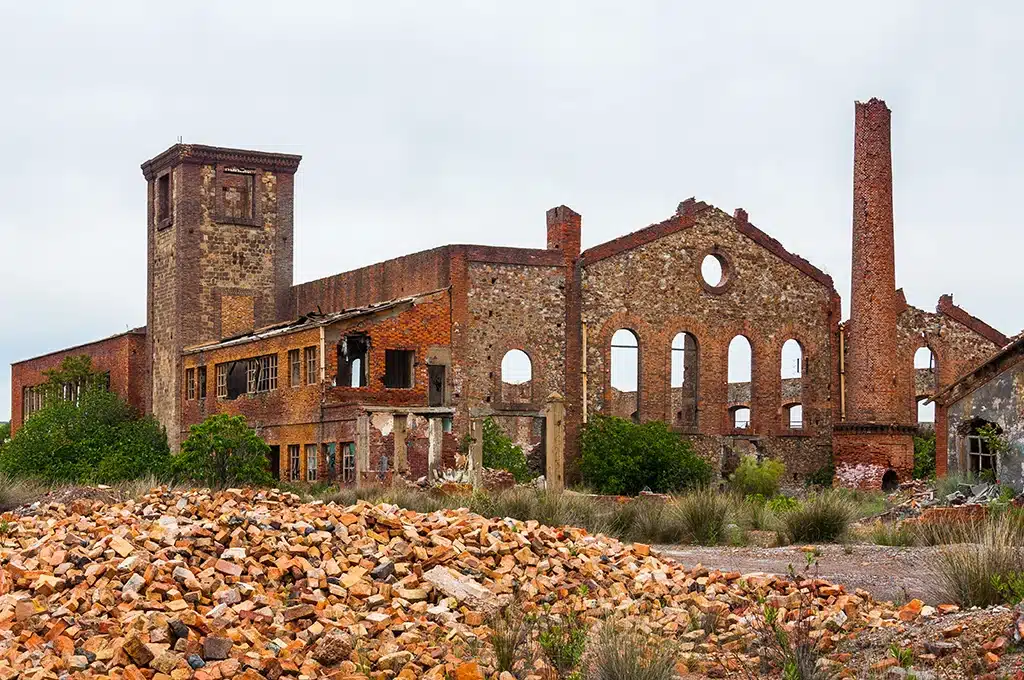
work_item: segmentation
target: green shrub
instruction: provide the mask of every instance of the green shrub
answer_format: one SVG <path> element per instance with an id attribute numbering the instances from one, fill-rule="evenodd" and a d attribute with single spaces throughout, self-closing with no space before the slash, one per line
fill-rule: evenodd
<path id="1" fill-rule="evenodd" d="M 816 486 L 826 488 L 832 488 L 835 475 L 835 468 L 833 462 L 829 463 L 821 467 L 806 478 L 806 486 Z"/>
<path id="2" fill-rule="evenodd" d="M 778 493 L 780 482 L 785 473 L 785 464 L 772 459 L 766 459 L 759 463 L 755 456 L 744 456 L 736 471 L 729 477 L 731 486 L 738 492 L 745 496 L 755 494 L 768 498 Z"/>
<path id="3" fill-rule="evenodd" d="M 99 483 L 110 484 L 145 476 L 166 477 L 170 456 L 165 431 L 152 416 L 140 417 L 136 411 L 116 394 L 107 391 L 97 384 L 85 384 L 76 402 L 52 398 L 42 409 L 31 416 L 0 452 L 0 473 L 13 477 L 25 477 L 60 483 Z"/>
<path id="4" fill-rule="evenodd" d="M 512 474 L 517 483 L 524 483 L 529 481 L 533 476 L 528 467 L 526 457 L 521 447 L 515 445 L 492 418 L 486 418 L 483 423 L 483 464 L 486 468 L 506 470 Z"/>
<path id="5" fill-rule="evenodd" d="M 673 643 L 662 638 L 645 634 L 637 629 L 621 630 L 609 621 L 602 628 L 593 649 L 588 650 L 583 679 L 588 680 L 671 680 L 676 677 L 677 649 Z"/>
<path id="6" fill-rule="evenodd" d="M 549 612 L 539 618 L 540 630 L 537 641 L 547 661 L 557 672 L 559 677 L 567 677 L 580 665 L 585 647 L 587 632 L 586 625 L 576 613 L 570 611 L 557 617 L 552 616 Z"/>
<path id="7" fill-rule="evenodd" d="M 689 443 L 669 430 L 661 421 L 637 424 L 625 419 L 598 415 L 586 424 L 581 435 L 582 453 L 580 467 L 584 482 L 599 493 L 635 495 L 645 489 L 662 493 L 680 491 L 706 484 L 712 475 L 710 465 L 694 453 Z"/>
<path id="8" fill-rule="evenodd" d="M 794 542 L 832 542 L 844 535 L 855 514 L 853 505 L 842 495 L 834 491 L 827 491 L 810 497 L 802 506 L 787 513 L 782 519 L 789 539 Z"/>
<path id="9" fill-rule="evenodd" d="M 777 514 L 782 514 L 799 508 L 801 504 L 796 498 L 784 495 L 778 495 L 766 501 L 766 507 L 773 512 Z"/>
<path id="10" fill-rule="evenodd" d="M 936 440 L 934 431 L 926 434 L 920 434 L 914 437 L 914 464 L 913 477 L 916 479 L 930 479 L 935 477 L 935 462 Z"/>
<path id="11" fill-rule="evenodd" d="M 218 414 L 209 417 L 202 423 L 191 426 L 189 436 L 181 443 L 181 452 L 173 457 L 172 467 L 175 478 L 192 480 L 216 487 L 239 485 L 266 485 L 272 483 L 274 478 L 269 469 L 270 448 L 246 423 L 244 417 Z"/>

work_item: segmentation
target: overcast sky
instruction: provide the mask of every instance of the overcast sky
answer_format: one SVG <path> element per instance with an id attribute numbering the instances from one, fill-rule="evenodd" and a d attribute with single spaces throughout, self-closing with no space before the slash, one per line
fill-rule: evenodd
<path id="1" fill-rule="evenodd" d="M 3 238 L 0 363 L 5 364 L 145 324 L 145 185 L 138 166 L 182 137 L 187 142 L 302 153 L 296 188 L 295 281 L 305 281 L 420 249 L 459 242 L 544 247 L 546 209 L 563 203 L 582 213 L 584 248 L 669 217 L 679 201 L 693 195 L 729 211 L 742 205 L 755 224 L 832 275 L 845 303 L 849 295 L 853 101 L 883 97 L 893 111 L 897 276 L 911 303 L 931 310 L 942 293 L 1008 334 L 1023 327 L 1020 207 L 1024 150 L 1024 95 L 1019 84 L 1021 3 L 906 2 L 806 3 L 614 2 L 424 2 L 35 2 L 0 0 L 0 228 Z M 0 420 L 10 411 L 10 371 L 0 371 Z"/>

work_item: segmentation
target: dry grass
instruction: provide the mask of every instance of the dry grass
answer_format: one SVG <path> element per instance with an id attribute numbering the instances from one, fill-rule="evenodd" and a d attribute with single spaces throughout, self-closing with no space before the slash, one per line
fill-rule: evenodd
<path id="1" fill-rule="evenodd" d="M 5 512 L 34 501 L 48 491 L 48 486 L 42 483 L 31 480 L 12 478 L 5 475 L 0 477 L 0 512 Z"/>
<path id="2" fill-rule="evenodd" d="M 1005 581 L 1024 572 L 1024 557 L 1021 548 L 1023 534 L 1020 523 L 1015 517 L 1003 516 L 987 522 L 977 529 L 977 541 L 969 543 L 956 543 L 957 534 L 950 535 L 942 539 L 943 547 L 936 556 L 933 565 L 936 594 L 944 601 L 954 602 L 964 607 L 975 606 L 987 606 L 1001 603 L 1004 597 L 994 582 L 997 577 Z M 953 531 L 963 531 L 958 527 Z"/>
<path id="3" fill-rule="evenodd" d="M 790 541 L 807 543 L 834 542 L 844 536 L 856 513 L 856 507 L 845 495 L 831 490 L 810 497 L 802 506 L 785 514 L 783 522 L 786 533 Z"/>
<path id="4" fill-rule="evenodd" d="M 584 680 L 670 680 L 676 676 L 675 669 L 677 654 L 676 647 L 665 639 L 652 637 L 635 630 L 623 630 L 610 622 L 603 625 L 595 642 L 587 652 L 583 672 Z"/>

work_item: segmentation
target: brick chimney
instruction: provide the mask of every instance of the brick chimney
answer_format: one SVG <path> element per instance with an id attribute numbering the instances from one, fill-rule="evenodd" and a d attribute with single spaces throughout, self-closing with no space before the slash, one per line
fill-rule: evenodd
<path id="1" fill-rule="evenodd" d="M 546 214 L 547 230 L 547 250 L 562 250 L 565 258 L 570 261 L 578 257 L 581 251 L 581 215 L 566 206 L 562 205 L 549 209 Z"/>
<path id="2" fill-rule="evenodd" d="M 866 103 L 856 102 L 853 196 L 851 320 L 849 324 L 847 419 L 858 422 L 891 423 L 896 422 L 899 411 L 895 380 L 897 350 L 893 212 L 890 137 L 890 111 L 883 100 L 873 99 Z"/>

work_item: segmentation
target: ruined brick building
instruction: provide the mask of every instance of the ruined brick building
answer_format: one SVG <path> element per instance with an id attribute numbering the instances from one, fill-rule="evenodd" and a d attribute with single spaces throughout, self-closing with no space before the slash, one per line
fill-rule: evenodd
<path id="1" fill-rule="evenodd" d="M 755 226 L 741 208 L 731 214 L 690 198 L 668 219 L 581 252 L 581 216 L 563 205 L 546 212 L 546 243 L 541 249 L 452 244 L 306 283 L 293 284 L 293 187 L 299 156 L 178 144 L 142 165 L 147 185 L 148 280 L 147 326 L 125 334 L 12 365 L 13 429 L 40 405 L 36 389 L 44 371 L 68 355 L 87 354 L 110 375 L 110 386 L 161 420 L 175 448 L 192 425 L 215 413 L 244 414 L 272 446 L 275 470 L 290 480 L 337 478 L 349 481 L 397 471 L 419 477 L 433 463 L 451 465 L 472 419 L 491 415 L 535 456 L 543 456 L 540 415 L 549 394 L 564 394 L 569 476 L 580 429 L 594 414 L 610 413 L 643 421 L 664 420 L 720 469 L 732 467 L 745 452 L 780 458 L 796 479 L 814 472 L 834 459 L 842 472 L 870 486 L 909 475 L 919 402 L 1006 343 L 1005 337 L 942 297 L 934 313 L 909 307 L 894 283 L 889 111 L 880 100 L 857 105 L 855 149 L 852 320 L 841 324 L 840 298 L 830 277 Z M 749 376 L 730 382 L 730 344 L 749 346 Z M 935 412 L 940 465 L 945 465 L 945 409 Z M 929 349 L 934 359 L 915 369 L 915 351 Z"/>

